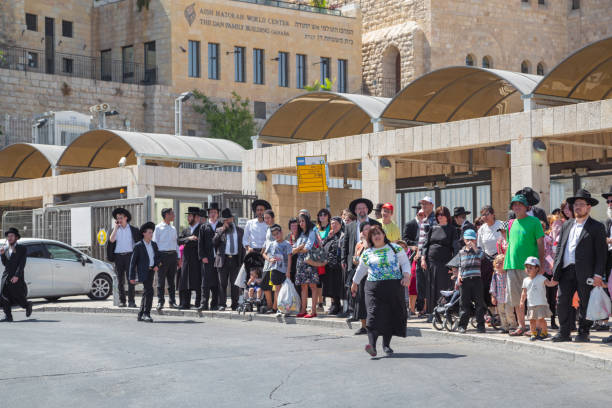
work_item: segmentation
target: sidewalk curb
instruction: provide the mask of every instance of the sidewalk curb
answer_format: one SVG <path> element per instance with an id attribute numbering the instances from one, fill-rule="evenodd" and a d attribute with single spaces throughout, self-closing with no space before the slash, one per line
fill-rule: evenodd
<path id="1" fill-rule="evenodd" d="M 467 333 L 463 334 L 432 330 L 423 330 L 419 328 L 407 327 L 407 337 L 420 337 L 443 338 L 466 341 L 480 344 L 497 345 L 503 345 L 517 351 L 524 351 L 539 355 L 555 355 L 569 362 L 612 371 L 612 357 L 605 358 L 577 351 L 563 349 L 541 341 L 530 343 L 509 338 L 498 338 L 485 335 Z M 264 315 L 253 313 L 242 315 L 235 312 L 227 312 L 208 311 L 198 312 L 194 310 L 183 311 L 170 309 L 166 309 L 160 314 L 166 316 L 175 316 L 212 319 L 223 319 L 245 321 L 259 321 L 331 328 L 348 330 L 349 328 L 344 321 L 336 319 L 332 320 L 322 319 L 299 319 L 293 316 L 285 317 L 278 317 L 274 315 Z M 34 308 L 34 312 L 61 312 L 84 313 L 133 314 L 138 314 L 138 309 L 132 308 L 88 307 L 58 306 L 43 306 Z M 157 311 L 153 310 L 152 315 L 160 315 Z"/>

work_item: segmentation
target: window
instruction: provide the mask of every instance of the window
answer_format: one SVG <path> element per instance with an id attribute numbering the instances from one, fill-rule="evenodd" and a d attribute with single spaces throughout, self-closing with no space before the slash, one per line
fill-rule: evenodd
<path id="1" fill-rule="evenodd" d="M 37 15 L 28 13 L 27 12 L 25 16 L 26 20 L 26 24 L 27 30 L 32 31 L 38 31 L 37 28 Z"/>
<path id="2" fill-rule="evenodd" d="M 307 82 L 307 69 L 306 62 L 307 64 L 307 59 L 306 55 L 298 54 L 296 56 L 296 87 L 299 89 L 303 89 Z"/>
<path id="3" fill-rule="evenodd" d="M 255 84 L 265 84 L 265 72 L 264 53 L 264 49 L 253 49 L 253 80 Z"/>
<path id="4" fill-rule="evenodd" d="M 492 62 L 491 57 L 487 56 L 484 56 L 482 60 L 482 67 L 485 68 L 492 68 Z"/>
<path id="5" fill-rule="evenodd" d="M 38 68 L 38 53 L 32 52 L 28 52 L 28 61 L 27 63 L 29 68 Z"/>
<path id="6" fill-rule="evenodd" d="M 246 82 L 245 67 L 245 47 L 234 46 L 234 54 L 235 76 L 235 82 Z"/>
<path id="7" fill-rule="evenodd" d="M 572 0 L 572 10 L 576 10 L 580 9 L 580 0 Z"/>
<path id="8" fill-rule="evenodd" d="M 264 102 L 258 101 L 254 101 L 254 117 L 257 119 L 266 119 L 266 103 Z"/>
<path id="9" fill-rule="evenodd" d="M 521 72 L 526 74 L 530 73 L 530 63 L 526 60 L 521 63 Z"/>
<path id="10" fill-rule="evenodd" d="M 108 81 L 112 81 L 112 59 L 111 50 L 110 49 L 106 50 L 101 50 L 101 80 Z"/>
<path id="11" fill-rule="evenodd" d="M 188 77 L 200 77 L 200 41 L 193 41 L 189 40 L 188 45 Z"/>
<path id="12" fill-rule="evenodd" d="M 145 74 L 145 83 L 155 83 L 156 81 L 157 68 L 156 65 L 156 45 L 155 41 L 144 43 L 144 52 Z"/>
<path id="13" fill-rule="evenodd" d="M 64 20 L 62 22 L 62 36 L 72 38 L 73 36 L 73 22 Z"/>
<path id="14" fill-rule="evenodd" d="M 51 259 L 61 260 L 74 261 L 80 262 L 80 255 L 76 252 L 68 248 L 59 245 L 51 244 L 46 244 L 47 249 L 50 255 Z"/>
<path id="15" fill-rule="evenodd" d="M 196 136 L 196 131 L 193 129 L 187 129 L 187 136 Z"/>
<path id="16" fill-rule="evenodd" d="M 289 71 L 288 62 L 289 54 L 286 52 L 279 52 L 278 59 L 278 69 L 279 77 L 278 79 L 280 87 L 289 87 L 288 75 Z"/>
<path id="17" fill-rule="evenodd" d="M 126 46 L 122 48 L 122 68 L 123 80 L 125 81 L 134 80 L 134 49 L 132 45 Z"/>
<path id="18" fill-rule="evenodd" d="M 544 0 L 538 0 L 538 4 L 541 5 L 546 5 L 546 1 Z"/>
<path id="19" fill-rule="evenodd" d="M 469 54 L 468 54 L 465 59 L 465 62 L 466 66 L 474 66 L 474 61 L 475 59 L 473 55 Z"/>
<path id="20" fill-rule="evenodd" d="M 73 59 L 68 58 L 64 58 L 62 59 L 63 71 L 65 73 L 72 74 L 73 72 Z"/>
<path id="21" fill-rule="evenodd" d="M 325 84 L 325 80 L 331 78 L 330 71 L 330 58 L 326 57 L 321 57 L 320 60 L 320 80 L 321 84 Z"/>
<path id="22" fill-rule="evenodd" d="M 537 75 L 545 75 L 545 71 L 543 63 L 538 63 L 537 68 Z"/>
<path id="23" fill-rule="evenodd" d="M 41 244 L 30 244 L 26 245 L 26 256 L 29 258 L 48 258 L 48 256 L 44 246 Z"/>
<path id="24" fill-rule="evenodd" d="M 342 59 L 338 59 L 338 92 L 342 93 L 346 93 L 347 91 L 347 60 Z"/>
<path id="25" fill-rule="evenodd" d="M 208 43 L 208 79 L 218 80 L 220 79 L 219 72 L 219 44 L 215 43 Z"/>

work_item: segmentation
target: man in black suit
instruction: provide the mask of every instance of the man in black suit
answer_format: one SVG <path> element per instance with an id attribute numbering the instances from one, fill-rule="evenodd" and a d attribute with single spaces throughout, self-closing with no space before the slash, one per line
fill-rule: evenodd
<path id="1" fill-rule="evenodd" d="M 350 202 L 349 209 L 358 218 L 346 226 L 345 239 L 343 240 L 341 252 L 342 265 L 346 273 L 346 278 L 345 282 L 346 294 L 348 301 L 345 303 L 348 308 L 336 316 L 341 317 L 347 317 L 352 320 L 355 320 L 353 315 L 354 307 L 354 299 L 351 293 L 350 288 L 356 267 L 353 263 L 353 258 L 356 244 L 360 241 L 359 227 L 361 223 L 368 223 L 371 225 L 382 225 L 377 221 L 367 216 L 373 211 L 373 204 L 369 199 L 363 198 L 359 198 Z"/>
<path id="2" fill-rule="evenodd" d="M 201 226 L 200 221 L 200 213 L 201 209 L 198 207 L 188 207 L 187 215 L 187 219 L 189 226 L 184 229 L 179 237 L 179 245 L 184 245 L 183 252 L 183 259 L 179 284 L 179 309 L 184 310 L 190 309 L 191 305 L 191 294 L 195 289 L 196 295 L 195 307 L 200 308 L 201 288 L 201 260 L 198 254 L 198 239 Z"/>
<path id="3" fill-rule="evenodd" d="M 612 187 L 611 185 L 609 192 L 602 194 L 602 198 L 606 199 L 607 207 L 607 218 L 605 222 L 606 241 L 608 250 L 606 267 L 604 280 L 610 284 L 609 278 L 612 270 Z M 612 336 L 610 336 L 602 341 L 605 343 L 612 343 Z"/>
<path id="4" fill-rule="evenodd" d="M 156 242 L 152 241 L 153 233 L 156 225 L 152 222 L 147 222 L 141 226 L 140 231 L 144 238 L 136 244 L 130 261 L 129 277 L 131 285 L 135 285 L 137 281 L 143 283 L 143 293 L 140 310 L 137 317 L 137 321 L 153 322 L 150 313 L 153 301 L 153 282 L 155 274 L 158 272 L 161 261 L 161 255 Z"/>
<path id="5" fill-rule="evenodd" d="M 217 310 L 217 306 L 219 290 L 218 272 L 214 266 L 214 251 L 213 240 L 217 226 L 221 226 L 218 222 L 219 209 L 217 203 L 211 203 L 211 206 L 207 209 L 208 221 L 202 224 L 200 228 L 198 243 L 198 255 L 202 263 L 202 302 L 198 311 L 207 310 Z"/>
<path id="6" fill-rule="evenodd" d="M 228 280 L 231 287 L 231 306 L 232 310 L 236 310 L 238 306 L 239 294 L 239 288 L 234 284 L 245 255 L 245 249 L 243 245 L 244 230 L 234 224 L 234 217 L 230 209 L 227 208 L 222 211 L 221 216 L 223 223 L 215 232 L 213 243 L 216 255 L 214 265 L 218 270 L 219 284 L 218 311 L 224 311 L 226 307 Z"/>
<path id="7" fill-rule="evenodd" d="M 17 243 L 20 238 L 19 231 L 15 228 L 10 227 L 5 233 L 6 241 L 6 245 L 0 248 L 1 261 L 5 268 L 0 281 L 0 303 L 4 311 L 5 317 L 0 321 L 7 322 L 13 322 L 11 307 L 15 304 L 20 306 L 26 310 L 26 317 L 30 316 L 32 312 L 32 303 L 27 301 L 27 286 L 25 282 L 24 272 L 27 256 L 27 252 L 25 247 Z"/>
<path id="8" fill-rule="evenodd" d="M 603 286 L 607 253 L 605 228 L 603 224 L 590 217 L 591 207 L 598 203 L 587 190 L 580 189 L 574 196 L 567 199 L 568 203 L 574 207 L 575 218 L 566 221 L 563 225 L 553 267 L 553 281 L 559 283 L 557 311 L 559 318 L 560 332 L 553 338 L 553 342 L 560 342 L 571 341 L 570 330 L 570 311 L 574 294 L 577 290 L 580 299 L 578 336 L 573 341 L 578 342 L 589 342 L 589 331 L 593 321 L 586 320 L 586 313 L 592 286 Z M 592 280 L 592 285 L 586 282 Z"/>
<path id="9" fill-rule="evenodd" d="M 459 233 L 458 236 L 459 238 L 455 245 L 457 252 L 464 247 L 463 235 L 465 231 L 470 230 L 476 231 L 476 229 L 472 223 L 467 219 L 467 215 L 471 214 L 471 211 L 466 211 L 464 207 L 460 206 L 458 207 L 454 207 L 453 212 L 453 223 L 457 228 Z"/>

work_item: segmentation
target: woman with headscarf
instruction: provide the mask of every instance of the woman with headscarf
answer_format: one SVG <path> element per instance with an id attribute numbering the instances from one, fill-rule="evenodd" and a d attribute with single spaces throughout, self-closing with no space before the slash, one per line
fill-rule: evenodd
<path id="1" fill-rule="evenodd" d="M 316 236 L 315 227 L 307 214 L 301 213 L 298 218 L 299 226 L 299 236 L 293 247 L 292 254 L 297 256 L 295 285 L 301 285 L 301 309 L 297 317 L 311 318 L 317 317 L 316 306 L 317 302 L 316 291 L 316 287 L 319 282 L 319 277 L 317 268 L 311 265 L 306 262 L 306 257 L 308 253 L 312 248 L 317 240 Z M 312 308 L 310 314 L 306 313 L 308 293 L 310 287 L 312 294 Z"/>
<path id="2" fill-rule="evenodd" d="M 323 296 L 332 298 L 332 304 L 328 312 L 329 315 L 337 315 L 341 310 L 341 305 L 340 301 L 344 287 L 344 279 L 341 265 L 340 242 L 340 237 L 342 233 L 342 219 L 339 217 L 333 217 L 331 219 L 329 232 L 322 244 L 326 251 L 327 255 L 327 262 L 325 266 L 325 274 L 321 276 L 323 284 Z"/>

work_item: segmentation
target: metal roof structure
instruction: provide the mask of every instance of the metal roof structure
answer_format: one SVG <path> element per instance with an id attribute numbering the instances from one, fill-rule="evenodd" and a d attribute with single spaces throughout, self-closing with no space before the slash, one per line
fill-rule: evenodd
<path id="1" fill-rule="evenodd" d="M 137 164 L 138 158 L 168 166 L 177 166 L 179 162 L 186 162 L 221 165 L 239 165 L 242 160 L 243 147 L 230 140 L 161 134 L 133 132 L 103 129 L 85 132 L 73 141 L 65 150 L 57 162 L 58 167 L 79 169 L 96 168 L 108 168 L 117 167 L 119 161 L 122 157 L 126 157 L 126 165 Z"/>
<path id="2" fill-rule="evenodd" d="M 535 98 L 564 100 L 571 102 L 592 101 L 612 98 L 612 36 L 585 46 L 563 60 L 544 77 L 533 91 Z"/>
<path id="3" fill-rule="evenodd" d="M 0 178 L 13 179 L 31 179 L 52 176 L 52 167 L 55 166 L 59 158 L 65 150 L 64 146 L 49 145 L 45 144 L 18 143 L 7 146 L 0 151 Z"/>
<path id="4" fill-rule="evenodd" d="M 353 94 L 317 91 L 303 94 L 291 99 L 280 107 L 265 123 L 258 135 L 262 141 L 286 143 L 327 139 L 372 132 L 373 128 L 372 119 L 378 119 L 390 99 L 386 98 Z"/>
<path id="5" fill-rule="evenodd" d="M 385 125 L 400 127 L 423 124 L 447 122 L 523 111 L 523 102 L 520 96 L 530 94 L 542 78 L 541 76 L 525 74 L 515 72 L 466 66 L 455 66 L 435 70 L 416 79 L 401 90 L 388 105 L 382 114 Z"/>

